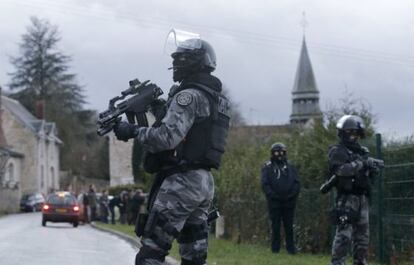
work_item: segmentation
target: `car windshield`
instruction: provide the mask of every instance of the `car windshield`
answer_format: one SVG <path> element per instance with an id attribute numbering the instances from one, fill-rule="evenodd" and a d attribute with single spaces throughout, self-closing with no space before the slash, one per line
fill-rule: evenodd
<path id="1" fill-rule="evenodd" d="M 59 196 L 57 195 L 51 195 L 48 200 L 48 203 L 54 205 L 71 205 L 76 204 L 76 201 L 74 197 L 70 195 Z"/>
<path id="2" fill-rule="evenodd" d="M 26 201 L 33 200 L 34 199 L 33 195 L 34 196 L 33 194 L 25 194 L 27 195 L 23 195 L 21 201 Z"/>

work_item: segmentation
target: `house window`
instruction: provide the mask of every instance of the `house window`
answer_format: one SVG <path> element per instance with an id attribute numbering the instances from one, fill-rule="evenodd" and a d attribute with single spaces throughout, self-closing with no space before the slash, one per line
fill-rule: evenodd
<path id="1" fill-rule="evenodd" d="M 52 188 L 55 188 L 55 182 L 54 169 L 55 168 L 51 167 L 51 184 Z"/>
<path id="2" fill-rule="evenodd" d="M 12 163 L 11 162 L 8 166 L 7 170 L 8 180 L 13 181 L 11 182 L 15 181 L 14 170 L 14 164 Z"/>
<path id="3" fill-rule="evenodd" d="M 42 190 L 44 187 L 44 168 L 42 164 L 41 169 L 41 184 L 40 182 L 41 185 Z"/>

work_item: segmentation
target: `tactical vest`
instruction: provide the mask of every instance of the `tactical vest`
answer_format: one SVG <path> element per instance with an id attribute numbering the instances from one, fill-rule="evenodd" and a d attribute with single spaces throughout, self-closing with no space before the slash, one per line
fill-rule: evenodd
<path id="1" fill-rule="evenodd" d="M 221 159 L 224 152 L 229 128 L 230 114 L 230 105 L 228 99 L 218 92 L 200 83 L 191 82 L 176 88 L 169 95 L 171 98 L 182 90 L 192 88 L 202 92 L 208 99 L 210 106 L 210 116 L 199 122 L 195 122 L 187 134 L 184 140 L 177 146 L 175 150 L 169 150 L 154 154 L 147 154 L 144 165 L 147 172 L 152 173 L 163 171 L 167 171 L 179 167 L 185 168 L 186 167 L 193 169 L 198 168 L 219 168 L 221 163 Z"/>
<path id="2" fill-rule="evenodd" d="M 343 176 L 337 176 L 336 187 L 339 193 L 346 194 L 364 194 L 368 195 L 370 191 L 370 185 L 368 173 L 366 169 L 361 169 L 356 175 L 347 177 Z M 356 160 L 360 154 L 356 154 L 345 146 L 339 144 L 330 147 L 330 149 L 334 148 L 334 147 L 342 149 L 348 155 L 345 159 L 345 163 L 350 163 Z M 330 168 L 331 175 L 335 174 L 334 169 Z"/>

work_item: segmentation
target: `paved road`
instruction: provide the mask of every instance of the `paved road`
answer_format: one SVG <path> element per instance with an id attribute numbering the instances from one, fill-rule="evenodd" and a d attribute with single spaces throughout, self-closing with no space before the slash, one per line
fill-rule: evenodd
<path id="1" fill-rule="evenodd" d="M 25 214 L 10 215 L 0 218 L 0 265 L 113 265 L 133 265 L 136 251 L 129 244 L 115 236 L 95 230 L 88 225 L 80 225 L 75 229 L 71 224 L 61 223 L 47 223 L 46 227 L 41 226 L 41 213 L 29 213 Z"/>

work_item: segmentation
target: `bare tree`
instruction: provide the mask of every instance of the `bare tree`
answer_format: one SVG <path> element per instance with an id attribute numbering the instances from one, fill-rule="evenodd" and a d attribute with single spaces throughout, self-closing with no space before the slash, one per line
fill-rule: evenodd
<path id="1" fill-rule="evenodd" d="M 226 87 L 223 84 L 223 93 L 230 101 L 230 113 L 231 117 L 230 122 L 230 127 L 237 127 L 242 126 L 246 124 L 245 120 L 240 110 L 240 106 L 239 103 L 233 102 Z"/>

